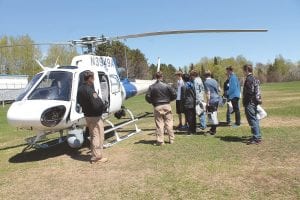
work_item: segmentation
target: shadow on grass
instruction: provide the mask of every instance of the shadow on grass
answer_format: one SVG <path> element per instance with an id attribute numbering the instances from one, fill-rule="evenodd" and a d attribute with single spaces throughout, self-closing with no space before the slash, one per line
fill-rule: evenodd
<path id="1" fill-rule="evenodd" d="M 236 142 L 247 143 L 247 141 L 252 137 L 248 136 L 240 136 L 242 137 L 236 136 L 215 136 L 215 138 L 218 138 L 223 141 L 228 142 Z"/>
<path id="2" fill-rule="evenodd" d="M 188 131 L 185 131 L 177 130 L 173 133 L 175 133 L 175 135 L 188 135 Z M 191 134 L 194 135 L 205 135 L 206 133 L 206 131 L 198 131 L 194 133 Z"/>
<path id="3" fill-rule="evenodd" d="M 218 127 L 230 127 L 231 125 L 226 122 L 219 122 Z"/>
<path id="4" fill-rule="evenodd" d="M 155 140 L 141 140 L 134 143 L 135 144 L 141 144 L 152 145 L 157 141 Z"/>
<path id="5" fill-rule="evenodd" d="M 69 156 L 73 159 L 81 161 L 85 161 L 88 162 L 90 158 L 90 155 L 81 154 L 81 152 L 77 149 L 73 149 L 68 146 L 66 142 L 50 147 L 46 149 L 34 149 L 30 151 L 21 152 L 11 157 L 9 160 L 10 163 L 20 163 L 31 162 L 40 161 L 64 155 L 68 155 Z M 85 144 L 81 147 L 83 148 L 87 146 L 87 144 Z"/>

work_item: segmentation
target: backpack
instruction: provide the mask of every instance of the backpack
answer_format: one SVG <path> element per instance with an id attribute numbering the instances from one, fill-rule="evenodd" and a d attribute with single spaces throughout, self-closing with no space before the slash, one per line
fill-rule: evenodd
<path id="1" fill-rule="evenodd" d="M 91 105 L 93 110 L 96 111 L 98 112 L 96 113 L 102 114 L 106 112 L 107 112 L 108 104 L 107 102 L 103 102 L 101 98 L 97 95 L 97 97 L 94 97 L 93 101 L 92 99 L 92 103 Z M 94 94 L 96 94 L 95 92 Z"/>
<path id="2" fill-rule="evenodd" d="M 262 100 L 260 86 L 260 81 L 254 77 L 254 88 L 255 100 L 254 98 L 255 103 L 259 105 L 262 104 Z"/>

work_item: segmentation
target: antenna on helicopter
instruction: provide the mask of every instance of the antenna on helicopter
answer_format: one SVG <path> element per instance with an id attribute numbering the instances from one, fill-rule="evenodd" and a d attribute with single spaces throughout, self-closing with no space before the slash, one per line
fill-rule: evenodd
<path id="1" fill-rule="evenodd" d="M 158 57 L 157 66 L 157 72 L 161 71 L 160 70 L 160 57 Z"/>
<path id="2" fill-rule="evenodd" d="M 48 67 L 43 66 L 39 60 L 35 59 L 35 60 L 40 67 L 44 70 L 48 69 L 46 68 Z"/>
<path id="3" fill-rule="evenodd" d="M 57 57 L 54 67 L 55 66 L 59 65 L 58 64 L 58 61 L 60 56 Z"/>

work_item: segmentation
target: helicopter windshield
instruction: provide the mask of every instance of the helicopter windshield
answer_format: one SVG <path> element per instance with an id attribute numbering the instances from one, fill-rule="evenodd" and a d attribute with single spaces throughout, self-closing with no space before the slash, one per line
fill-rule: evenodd
<path id="1" fill-rule="evenodd" d="M 35 84 L 40 78 L 42 75 L 42 73 L 38 73 L 40 74 L 36 74 L 27 85 L 20 95 L 16 98 L 16 101 L 21 101 L 25 96 L 28 92 Z"/>
<path id="2" fill-rule="evenodd" d="M 71 94 L 72 74 L 71 72 L 59 71 L 52 71 L 47 73 L 37 86 L 28 97 L 29 100 L 39 99 L 40 100 L 58 100 L 69 101 L 70 99 Z"/>

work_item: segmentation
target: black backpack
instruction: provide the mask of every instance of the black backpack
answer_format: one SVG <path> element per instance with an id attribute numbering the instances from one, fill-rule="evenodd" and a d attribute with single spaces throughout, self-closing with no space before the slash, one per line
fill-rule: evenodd
<path id="1" fill-rule="evenodd" d="M 108 107 L 108 103 L 107 102 L 103 102 L 103 100 L 99 97 L 97 93 L 95 93 L 97 92 L 93 93 L 93 97 L 91 97 L 91 105 L 90 105 L 92 110 L 96 113 L 100 114 L 101 115 L 106 112 L 107 112 Z"/>

